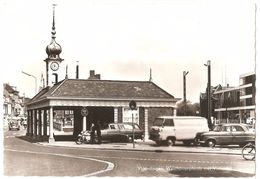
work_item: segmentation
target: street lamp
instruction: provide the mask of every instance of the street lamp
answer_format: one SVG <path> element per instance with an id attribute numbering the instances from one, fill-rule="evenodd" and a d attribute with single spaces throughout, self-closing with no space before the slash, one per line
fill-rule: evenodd
<path id="1" fill-rule="evenodd" d="M 206 62 L 208 63 L 203 65 L 208 67 L 208 76 L 207 91 L 207 103 L 208 109 L 207 107 L 208 113 L 208 117 L 207 115 L 208 120 L 208 124 L 210 128 L 212 127 L 211 116 L 211 61 L 209 60 Z"/>
<path id="2" fill-rule="evenodd" d="M 37 78 L 33 75 L 27 73 L 23 71 L 21 72 L 26 75 L 34 78 L 35 80 L 35 94 L 37 94 Z"/>
<path id="3" fill-rule="evenodd" d="M 184 105 L 184 115 L 186 115 L 186 110 L 187 106 L 186 102 L 187 104 L 186 99 L 186 76 L 189 72 L 190 71 L 185 72 L 187 71 L 183 71 L 183 91 Z"/>

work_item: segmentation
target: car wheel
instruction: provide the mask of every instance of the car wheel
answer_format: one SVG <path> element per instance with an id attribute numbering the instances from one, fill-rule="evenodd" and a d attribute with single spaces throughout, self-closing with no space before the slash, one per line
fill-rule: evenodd
<path id="1" fill-rule="evenodd" d="M 173 146 L 175 143 L 175 139 L 173 138 L 168 138 L 166 141 L 167 146 Z"/>
<path id="2" fill-rule="evenodd" d="M 212 139 L 211 139 L 209 140 L 208 140 L 206 144 L 207 144 L 208 147 L 215 147 L 216 143 L 216 141 Z"/>
<path id="3" fill-rule="evenodd" d="M 133 137 L 131 136 L 127 136 L 127 140 L 129 143 L 133 142 Z"/>

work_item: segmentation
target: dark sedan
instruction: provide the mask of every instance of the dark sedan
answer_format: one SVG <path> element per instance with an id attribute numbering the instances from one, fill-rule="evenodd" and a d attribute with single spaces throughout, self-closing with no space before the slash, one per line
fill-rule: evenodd
<path id="1" fill-rule="evenodd" d="M 117 141 L 121 141 L 132 142 L 133 140 L 133 125 L 134 127 L 134 139 L 143 139 L 143 131 L 139 126 L 138 124 L 134 123 L 135 124 L 129 123 L 109 123 L 106 129 L 101 130 L 101 136 L 102 140 Z"/>
<path id="2" fill-rule="evenodd" d="M 204 146 L 214 147 L 216 145 L 231 145 L 236 144 L 240 146 L 244 146 L 246 144 L 250 142 L 254 142 L 255 140 L 255 133 L 249 130 L 249 129 L 246 125 L 242 124 L 220 124 L 215 127 L 213 131 L 202 133 L 198 133 L 196 137 L 197 142 Z"/>

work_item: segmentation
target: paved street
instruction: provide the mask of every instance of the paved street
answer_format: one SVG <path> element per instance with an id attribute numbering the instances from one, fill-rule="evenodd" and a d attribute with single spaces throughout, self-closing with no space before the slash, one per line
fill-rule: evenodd
<path id="1" fill-rule="evenodd" d="M 23 130 L 19 131 L 4 131 L 4 175 L 7 176 L 126 176 L 143 176 L 150 177 L 154 176 L 169 177 L 177 176 L 182 177 L 249 177 L 254 176 L 255 161 L 246 161 L 238 154 L 239 148 L 232 150 L 229 148 L 223 149 L 219 148 L 211 149 L 200 147 L 185 147 L 181 145 L 172 147 L 161 146 L 157 147 L 151 144 L 137 143 L 134 150 L 131 144 L 118 143 L 95 145 L 77 145 L 73 142 L 57 142 L 52 145 L 45 143 L 33 143 L 26 141 L 23 136 L 26 131 Z"/>

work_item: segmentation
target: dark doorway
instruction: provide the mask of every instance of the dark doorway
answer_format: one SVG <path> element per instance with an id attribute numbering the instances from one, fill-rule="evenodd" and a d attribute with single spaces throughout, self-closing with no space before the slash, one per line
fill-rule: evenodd
<path id="1" fill-rule="evenodd" d="M 91 125 L 94 121 L 100 121 L 101 128 L 104 128 L 109 123 L 113 123 L 114 121 L 114 108 L 112 107 L 88 107 L 89 112 L 89 116 L 87 118 L 87 129 L 89 129 Z"/>

